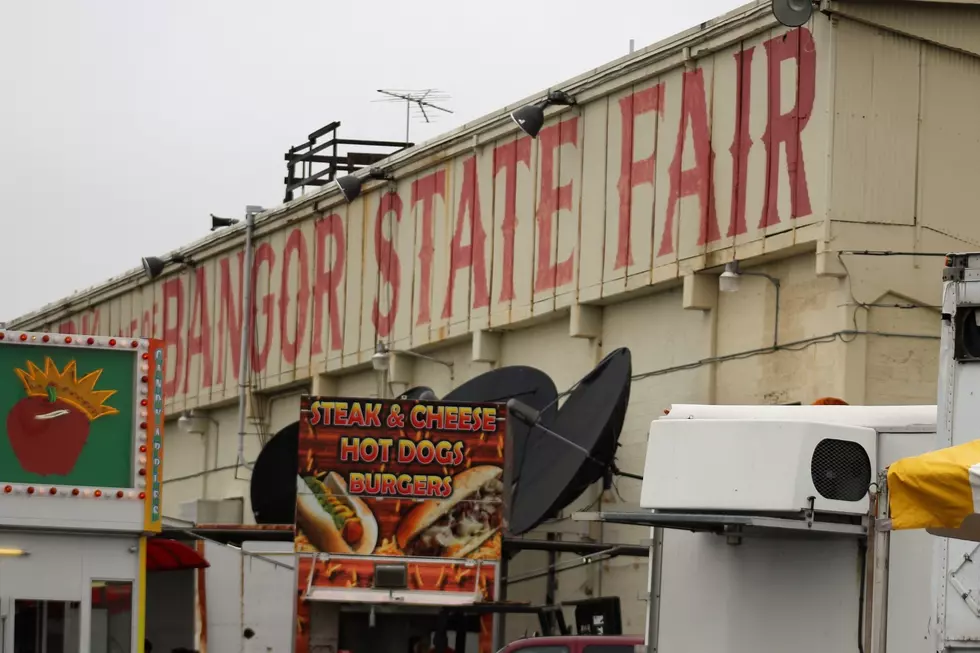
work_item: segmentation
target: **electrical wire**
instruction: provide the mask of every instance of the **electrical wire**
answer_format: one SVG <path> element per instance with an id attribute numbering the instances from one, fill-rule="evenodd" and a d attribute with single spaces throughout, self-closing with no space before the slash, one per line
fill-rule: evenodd
<path id="1" fill-rule="evenodd" d="M 688 363 L 640 373 L 630 377 L 635 381 L 682 371 L 694 370 L 707 365 L 745 359 L 785 351 L 801 351 L 817 344 L 828 344 L 839 340 L 846 343 L 851 341 L 860 336 L 869 336 L 937 340 L 939 336 L 923 334 L 898 333 L 862 330 L 840 330 L 828 334 L 799 340 L 774 347 L 772 346 L 742 351 L 736 353 L 706 358 Z"/>

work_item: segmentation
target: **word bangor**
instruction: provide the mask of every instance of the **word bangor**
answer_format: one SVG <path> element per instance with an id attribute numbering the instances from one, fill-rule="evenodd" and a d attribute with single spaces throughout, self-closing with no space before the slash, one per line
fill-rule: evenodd
<path id="1" fill-rule="evenodd" d="M 312 415 L 310 421 L 311 426 L 325 426 L 371 428 L 410 428 L 416 430 L 431 430 L 493 433 L 497 431 L 497 408 L 492 406 L 458 406 L 414 404 L 403 406 L 397 403 L 391 404 L 387 414 L 383 414 L 385 404 L 381 402 L 314 401 L 310 408 Z"/>

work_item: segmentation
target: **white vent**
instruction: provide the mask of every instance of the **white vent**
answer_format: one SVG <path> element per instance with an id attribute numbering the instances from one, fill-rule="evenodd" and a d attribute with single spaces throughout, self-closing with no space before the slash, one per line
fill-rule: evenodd
<path id="1" fill-rule="evenodd" d="M 657 510 L 765 513 L 790 513 L 813 507 L 817 511 L 864 515 L 869 507 L 868 492 L 876 474 L 876 433 L 874 429 L 847 425 L 775 420 L 661 419 L 651 424 L 640 506 Z"/>
<path id="2" fill-rule="evenodd" d="M 244 509 L 244 500 L 240 497 L 235 497 L 218 500 L 208 500 L 200 499 L 179 504 L 180 519 L 197 525 L 204 524 L 234 524 L 239 525 L 243 523 Z"/>

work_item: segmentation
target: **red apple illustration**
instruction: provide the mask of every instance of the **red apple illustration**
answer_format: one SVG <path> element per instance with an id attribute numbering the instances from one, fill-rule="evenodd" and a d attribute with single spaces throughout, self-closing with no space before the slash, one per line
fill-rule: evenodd
<path id="1" fill-rule="evenodd" d="M 28 372 L 19 369 L 15 370 L 25 387 L 28 396 L 17 403 L 9 412 L 6 419 L 7 435 L 16 458 L 25 471 L 41 475 L 67 475 L 73 470 L 87 441 L 92 421 L 104 415 L 118 414 L 117 410 L 103 404 L 116 391 L 97 391 L 93 388 L 103 370 L 97 370 L 86 375 L 81 379 L 77 378 L 75 360 L 69 363 L 61 372 L 50 358 L 46 358 L 44 372 L 28 361 Z"/>

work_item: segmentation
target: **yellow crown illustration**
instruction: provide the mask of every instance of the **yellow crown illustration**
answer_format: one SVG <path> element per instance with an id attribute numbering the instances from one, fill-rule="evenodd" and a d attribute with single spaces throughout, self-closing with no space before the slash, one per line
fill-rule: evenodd
<path id="1" fill-rule="evenodd" d="M 75 360 L 68 363 L 63 371 L 59 371 L 57 366 L 50 357 L 46 357 L 43 371 L 32 362 L 27 362 L 28 371 L 14 369 L 25 386 L 28 396 L 51 396 L 51 388 L 56 398 L 78 409 L 92 421 L 102 416 L 118 414 L 119 410 L 103 404 L 116 393 L 116 390 L 95 391 L 95 386 L 102 373 L 102 369 L 95 370 L 78 380 Z"/>

